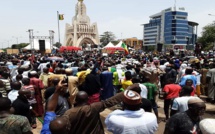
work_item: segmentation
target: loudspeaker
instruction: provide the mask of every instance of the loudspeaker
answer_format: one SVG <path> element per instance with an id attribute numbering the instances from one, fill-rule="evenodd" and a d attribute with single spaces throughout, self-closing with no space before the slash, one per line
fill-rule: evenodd
<path id="1" fill-rule="evenodd" d="M 39 40 L 39 50 L 41 51 L 45 51 L 46 50 L 45 47 L 45 40 Z"/>
<path id="2" fill-rule="evenodd" d="M 163 44 L 159 43 L 157 45 L 157 50 L 158 52 L 162 52 L 162 50 Z"/>

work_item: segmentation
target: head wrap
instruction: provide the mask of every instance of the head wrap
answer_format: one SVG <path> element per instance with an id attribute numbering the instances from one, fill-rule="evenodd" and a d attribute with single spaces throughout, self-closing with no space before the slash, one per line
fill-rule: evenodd
<path id="1" fill-rule="evenodd" d="M 127 90 L 124 92 L 123 101 L 124 103 L 130 105 L 136 105 L 141 103 L 141 98 L 139 94 L 137 92 L 129 90 Z"/>

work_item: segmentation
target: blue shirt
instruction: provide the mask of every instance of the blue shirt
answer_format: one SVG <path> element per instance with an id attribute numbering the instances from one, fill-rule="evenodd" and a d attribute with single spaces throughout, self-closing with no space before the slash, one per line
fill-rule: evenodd
<path id="1" fill-rule="evenodd" d="M 41 132 L 41 134 L 51 134 L 49 127 L 51 121 L 55 119 L 56 117 L 56 116 L 55 112 L 46 112 L 45 114 L 43 126 Z"/>

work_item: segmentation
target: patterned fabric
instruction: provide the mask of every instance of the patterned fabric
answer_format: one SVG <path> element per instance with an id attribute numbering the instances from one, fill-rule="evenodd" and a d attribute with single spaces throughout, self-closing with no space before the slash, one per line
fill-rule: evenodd
<path id="1" fill-rule="evenodd" d="M 21 134 L 26 132 L 31 131 L 31 127 L 29 123 L 27 118 L 22 116 L 14 115 L 10 115 L 7 117 L 0 117 L 0 134 Z"/>
<path id="2" fill-rule="evenodd" d="M 0 88 L 0 93 L 1 93 L 3 97 L 7 97 L 7 93 L 5 88 Z"/>
<path id="3" fill-rule="evenodd" d="M 33 85 L 27 85 L 22 87 L 23 90 L 27 90 L 31 92 L 31 96 L 28 100 L 29 103 L 31 104 L 35 104 L 36 103 L 35 94 L 35 90 Z"/>
<path id="4" fill-rule="evenodd" d="M 39 116 L 42 116 L 44 112 L 42 101 L 42 96 L 41 91 L 44 87 L 43 83 L 40 79 L 33 77 L 34 78 L 30 78 L 30 84 L 35 86 L 36 87 L 35 92 L 35 97 L 37 102 L 35 106 L 33 108 L 37 113 Z"/>
<path id="5" fill-rule="evenodd" d="M 9 79 L 1 79 L 4 84 L 7 91 L 10 91 L 11 90 L 10 81 Z"/>

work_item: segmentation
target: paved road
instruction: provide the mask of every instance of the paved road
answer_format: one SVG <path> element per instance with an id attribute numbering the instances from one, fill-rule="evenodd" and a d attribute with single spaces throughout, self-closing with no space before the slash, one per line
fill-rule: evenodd
<path id="1" fill-rule="evenodd" d="M 206 104 L 207 106 L 205 116 L 204 114 L 204 118 L 214 118 L 215 120 L 215 105 L 214 105 L 207 103 Z M 103 123 L 104 123 L 105 117 L 116 108 L 114 107 L 107 109 L 100 114 L 101 115 L 101 119 Z M 159 117 L 160 119 L 164 119 L 165 117 L 163 110 L 163 100 L 159 100 L 158 105 L 160 106 L 159 111 Z M 158 132 L 157 130 L 156 134 L 162 134 L 164 130 L 165 124 L 165 122 L 160 122 L 159 125 Z M 34 129 L 33 132 L 35 134 L 40 134 L 40 131 L 42 127 L 42 124 L 38 121 L 37 120 L 38 125 L 37 129 Z M 105 124 L 104 124 L 103 124 L 105 129 L 105 133 L 108 134 L 112 134 L 106 130 L 106 128 Z"/>

